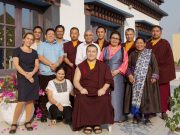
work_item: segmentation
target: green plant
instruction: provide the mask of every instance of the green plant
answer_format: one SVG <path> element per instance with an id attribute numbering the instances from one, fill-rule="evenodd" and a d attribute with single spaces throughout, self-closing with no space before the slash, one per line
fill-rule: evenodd
<path id="1" fill-rule="evenodd" d="M 12 75 L 9 75 L 2 79 L 0 79 L 0 88 L 2 92 L 1 97 L 4 98 L 4 102 L 7 103 L 12 102 L 16 102 L 17 98 L 17 93 L 18 95 L 17 90 L 16 75 L 14 74 L 10 74 Z"/>
<path id="2" fill-rule="evenodd" d="M 178 87 L 174 89 L 174 92 L 172 97 L 170 97 L 170 104 L 173 114 L 173 116 L 172 117 L 168 117 L 168 119 L 166 121 L 166 127 L 167 127 L 172 131 L 174 132 L 178 127 L 178 126 L 180 123 L 180 86 L 178 86 Z"/>

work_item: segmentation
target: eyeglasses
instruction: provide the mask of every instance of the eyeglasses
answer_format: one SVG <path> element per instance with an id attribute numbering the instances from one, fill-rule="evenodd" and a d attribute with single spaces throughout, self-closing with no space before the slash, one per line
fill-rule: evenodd
<path id="1" fill-rule="evenodd" d="M 116 40 L 121 40 L 119 38 L 111 37 L 111 39 Z"/>

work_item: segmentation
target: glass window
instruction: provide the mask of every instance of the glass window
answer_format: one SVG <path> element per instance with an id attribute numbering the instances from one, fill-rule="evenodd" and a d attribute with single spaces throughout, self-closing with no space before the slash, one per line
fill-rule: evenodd
<path id="1" fill-rule="evenodd" d="M 20 43 L 15 40 L 19 40 L 19 35 L 21 38 L 21 35 L 27 32 L 32 31 L 33 27 L 37 25 L 38 25 L 39 18 L 38 20 L 39 14 L 39 12 L 30 9 L 19 7 L 19 6 L 15 8 L 15 5 L 6 4 L 6 2 L 0 2 L 0 69 L 12 69 L 12 55 L 13 49 L 17 47 L 15 44 L 16 43 Z M 17 24 L 17 27 L 22 29 L 22 33 L 17 29 L 16 28 L 15 24 Z M 17 17 L 20 18 L 22 18 L 22 20 L 17 20 Z M 17 33 L 18 35 L 16 36 L 15 34 Z M 15 11 L 19 10 L 18 11 L 18 12 Z"/>
<path id="2" fill-rule="evenodd" d="M 7 26 L 6 29 L 6 46 L 15 47 L 15 27 L 9 26 Z"/>
<path id="3" fill-rule="evenodd" d="M 12 69 L 13 67 L 12 62 L 13 48 L 7 48 L 6 51 L 6 69 Z"/>
<path id="4" fill-rule="evenodd" d="M 23 8 L 22 11 L 22 27 L 25 28 L 29 28 L 30 30 L 30 10 L 28 9 Z"/>
<path id="5" fill-rule="evenodd" d="M 0 46 L 4 46 L 4 26 L 0 25 Z"/>
<path id="6" fill-rule="evenodd" d="M 3 23 L 4 21 L 4 5 L 1 1 L 0 3 L 0 23 Z"/>
<path id="7" fill-rule="evenodd" d="M 14 25 L 15 23 L 15 7 L 12 5 L 6 4 L 6 24 L 10 24 Z"/>
<path id="8" fill-rule="evenodd" d="M 36 11 L 32 11 L 32 20 L 33 18 L 32 22 L 32 26 L 33 28 L 38 25 L 38 12 Z"/>
<path id="9" fill-rule="evenodd" d="M 4 49 L 2 48 L 0 48 L 0 69 L 4 69 Z"/>

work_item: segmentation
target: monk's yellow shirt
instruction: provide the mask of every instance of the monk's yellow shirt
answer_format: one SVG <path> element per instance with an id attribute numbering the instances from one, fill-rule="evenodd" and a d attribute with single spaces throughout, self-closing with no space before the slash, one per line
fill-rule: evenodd
<path id="1" fill-rule="evenodd" d="M 160 38 L 153 40 L 154 39 L 151 40 L 152 46 L 156 45 L 157 43 L 161 38 Z"/>
<path id="2" fill-rule="evenodd" d="M 134 44 L 134 40 L 133 42 L 126 42 L 125 47 L 126 52 L 128 52 L 133 45 Z"/>
<path id="3" fill-rule="evenodd" d="M 90 70 L 94 69 L 96 62 L 94 63 L 95 62 L 91 62 L 87 61 L 90 68 Z"/>
<path id="4" fill-rule="evenodd" d="M 74 47 L 76 47 L 78 43 L 78 41 L 72 41 Z"/>

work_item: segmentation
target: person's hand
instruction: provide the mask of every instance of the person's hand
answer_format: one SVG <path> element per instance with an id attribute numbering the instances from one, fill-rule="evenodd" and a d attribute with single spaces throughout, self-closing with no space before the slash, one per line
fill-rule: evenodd
<path id="1" fill-rule="evenodd" d="M 55 71 L 58 66 L 56 63 L 55 64 L 51 64 L 50 67 L 52 71 Z"/>
<path id="2" fill-rule="evenodd" d="M 75 64 L 71 63 L 68 65 L 73 68 L 75 66 L 73 65 Z"/>
<path id="3" fill-rule="evenodd" d="M 119 70 L 113 70 L 115 71 L 111 71 L 113 77 L 117 75 L 119 72 Z"/>
<path id="4" fill-rule="evenodd" d="M 59 102 L 57 105 L 57 106 L 60 111 L 63 112 L 64 108 L 63 107 Z"/>
<path id="5" fill-rule="evenodd" d="M 105 95 L 106 91 L 105 90 L 101 88 L 101 89 L 98 90 L 98 96 L 100 96 Z"/>
<path id="6" fill-rule="evenodd" d="M 32 76 L 30 73 L 26 72 L 25 77 L 25 78 L 29 80 L 30 78 L 31 80 Z"/>
<path id="7" fill-rule="evenodd" d="M 31 79 L 27 79 L 32 83 L 34 83 L 34 79 L 33 78 L 29 78 Z"/>
<path id="8" fill-rule="evenodd" d="M 153 78 L 152 77 L 151 82 L 152 84 L 156 82 L 157 80 Z"/>
<path id="9" fill-rule="evenodd" d="M 88 93 L 87 89 L 84 88 L 80 90 L 80 93 L 83 94 L 88 94 Z"/>
<path id="10" fill-rule="evenodd" d="M 34 73 L 33 75 L 33 72 L 25 72 L 32 77 L 33 77 Z"/>
<path id="11" fill-rule="evenodd" d="M 128 77 L 130 82 L 133 84 L 135 83 L 135 80 L 133 75 L 129 75 Z"/>

